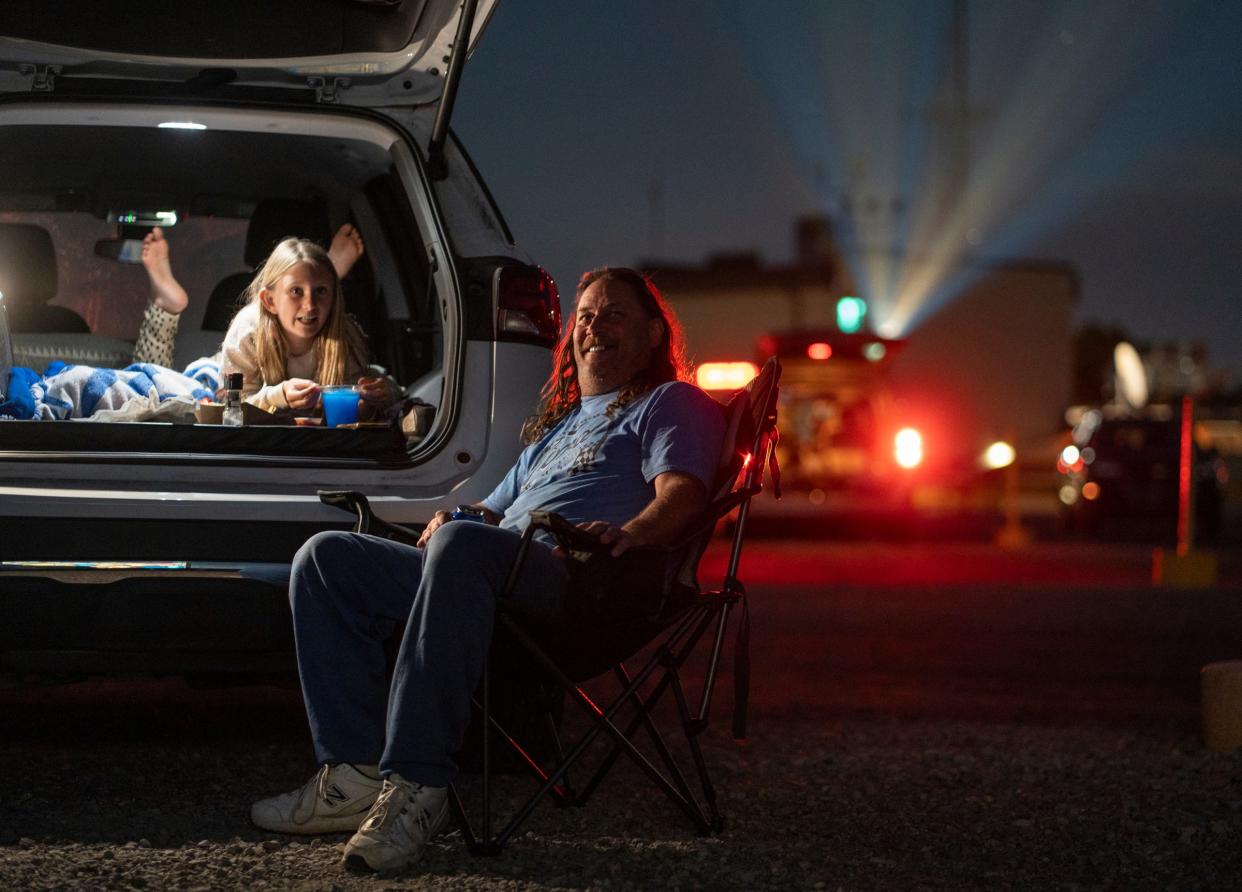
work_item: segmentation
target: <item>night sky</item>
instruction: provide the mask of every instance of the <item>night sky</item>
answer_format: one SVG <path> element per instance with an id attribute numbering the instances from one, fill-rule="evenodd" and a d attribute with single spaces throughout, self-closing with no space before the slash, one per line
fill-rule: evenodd
<path id="1" fill-rule="evenodd" d="M 1237 309 L 1242 256 L 1242 3 L 1186 0 L 968 2 L 964 41 L 952 48 L 952 0 L 889 0 L 885 2 L 594 2 L 503 0 L 465 73 L 454 125 L 497 198 L 521 246 L 570 293 L 578 272 L 603 263 L 634 264 L 649 258 L 697 263 L 713 252 L 757 251 L 772 263 L 791 259 L 794 218 L 809 213 L 830 213 L 851 259 L 882 243 L 906 259 L 878 278 L 856 269 L 878 321 L 888 316 L 908 333 L 963 285 L 962 271 L 999 257 L 1068 260 L 1080 269 L 1083 291 L 1077 319 L 1120 324 L 1138 340 L 1203 339 L 1214 366 L 1242 371 L 1242 316 Z M 965 190 L 946 171 L 945 108 L 968 111 Z M 907 258 L 934 255 L 944 260 L 929 286 L 902 291 L 899 282 L 918 265 Z M 965 93 L 950 91 L 952 65 L 965 59 Z M 959 201 L 945 212 L 946 193 Z"/>

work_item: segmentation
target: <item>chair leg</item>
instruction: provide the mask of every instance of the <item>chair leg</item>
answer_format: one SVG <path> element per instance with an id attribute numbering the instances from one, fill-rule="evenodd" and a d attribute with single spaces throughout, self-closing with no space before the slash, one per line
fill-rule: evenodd
<path id="1" fill-rule="evenodd" d="M 683 797 L 689 801 L 694 802 L 693 794 L 663 737 L 651 719 L 650 712 L 659 702 L 667 685 L 663 677 L 647 700 L 637 691 L 633 697 L 637 711 L 625 731 L 626 737 L 631 740 L 641 724 L 645 726 L 659 754 Z M 575 804 L 585 804 L 624 751 L 620 746 L 614 744 L 596 768 L 587 785 L 575 799 Z M 626 687 L 633 682 L 622 664 L 614 669 L 622 687 Z"/>
<path id="2" fill-rule="evenodd" d="M 701 721 L 694 719 L 690 714 L 683 687 L 675 669 L 670 669 L 673 676 L 672 685 L 675 699 L 682 721 L 688 744 L 699 778 L 701 788 L 708 808 L 710 832 L 722 832 L 723 822 L 718 809 L 716 793 L 710 777 L 698 738 L 702 726 Z"/>
<path id="3" fill-rule="evenodd" d="M 632 697 L 637 702 L 638 712 L 625 731 L 626 745 L 616 742 L 604 758 L 579 796 L 577 801 L 585 802 L 593 793 L 622 752 L 633 753 L 632 738 L 641 724 L 646 726 L 657 749 L 679 788 L 679 795 L 669 797 L 685 811 L 700 832 L 706 834 L 716 831 L 721 825 L 714 794 L 700 747 L 694 738 L 702 726 L 690 718 L 684 704 L 685 698 L 676 669 L 691 653 L 711 623 L 712 613 L 706 612 L 696 621 L 688 616 L 685 627 L 651 658 L 644 670 L 644 678 L 659 664 L 665 665 L 665 672 L 644 702 L 637 690 L 642 685 L 630 685 L 618 699 L 619 705 Z M 670 686 L 674 687 L 680 701 L 679 708 L 685 733 L 708 804 L 706 811 L 699 805 L 672 754 L 649 714 Z M 676 654 L 670 649 L 684 633 L 685 638 Z M 618 671 L 620 679 L 629 679 L 622 666 Z"/>

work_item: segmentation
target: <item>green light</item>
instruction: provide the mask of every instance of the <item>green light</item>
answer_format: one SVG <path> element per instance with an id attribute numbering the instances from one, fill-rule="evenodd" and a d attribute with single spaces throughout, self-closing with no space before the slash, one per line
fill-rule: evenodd
<path id="1" fill-rule="evenodd" d="M 862 328 L 866 313 L 866 303 L 860 298 L 846 295 L 838 300 L 836 310 L 838 328 L 844 333 L 852 334 L 857 332 Z"/>
<path id="2" fill-rule="evenodd" d="M 883 359 L 886 354 L 886 348 L 884 344 L 879 342 L 871 342 L 864 345 L 862 352 L 864 356 L 868 361 L 877 362 Z"/>

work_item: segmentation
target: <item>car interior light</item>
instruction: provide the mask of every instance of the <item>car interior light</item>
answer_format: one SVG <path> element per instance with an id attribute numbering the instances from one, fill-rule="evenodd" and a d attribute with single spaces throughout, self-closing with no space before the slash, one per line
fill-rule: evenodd
<path id="1" fill-rule="evenodd" d="M 158 123 L 158 128 L 163 129 L 191 130 L 195 131 L 206 130 L 207 126 L 201 123 L 186 121 L 166 121 Z"/>

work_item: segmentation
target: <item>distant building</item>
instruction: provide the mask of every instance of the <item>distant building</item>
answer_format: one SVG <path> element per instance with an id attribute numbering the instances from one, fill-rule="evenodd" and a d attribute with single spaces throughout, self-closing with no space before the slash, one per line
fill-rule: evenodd
<path id="1" fill-rule="evenodd" d="M 646 267 L 685 325 L 689 350 L 697 362 L 755 359 L 761 336 L 783 336 L 782 345 L 817 338 L 829 345 L 817 375 L 805 356 L 797 357 L 796 386 L 804 398 L 842 407 L 852 405 L 859 389 L 883 390 L 882 402 L 925 427 L 945 459 L 949 450 L 961 467 L 978 448 L 994 439 L 1011 439 L 1018 448 L 1041 453 L 1062 428 L 1073 380 L 1072 315 L 1080 287 L 1076 270 L 1070 264 L 1027 261 L 1006 262 L 985 268 L 961 294 L 896 342 L 862 331 L 855 335 L 843 334 L 837 324 L 838 300 L 858 293 L 826 220 L 812 217 L 797 222 L 797 254 L 790 264 L 765 264 L 754 254 L 716 255 L 700 266 L 658 265 Z M 871 373 L 857 357 L 869 339 L 890 347 Z"/>

